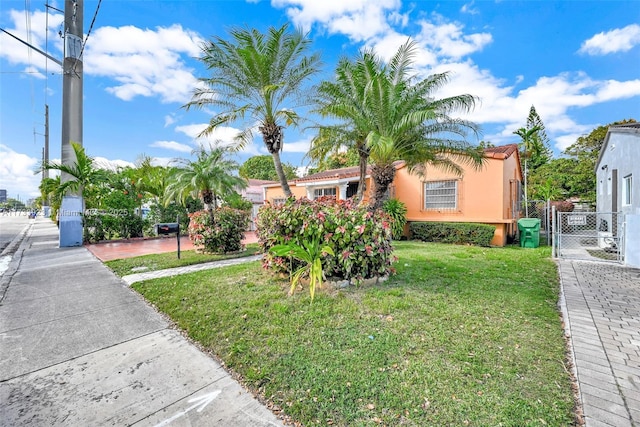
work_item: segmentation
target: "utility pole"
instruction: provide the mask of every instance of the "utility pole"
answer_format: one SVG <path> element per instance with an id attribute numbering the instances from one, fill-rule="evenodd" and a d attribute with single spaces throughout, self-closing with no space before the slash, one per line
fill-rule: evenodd
<path id="1" fill-rule="evenodd" d="M 61 159 L 62 165 L 73 165 L 77 160 L 71 142 L 82 145 L 83 137 L 83 65 L 81 56 L 83 40 L 83 0 L 65 0 L 64 23 L 64 39 L 63 82 L 62 119 Z M 84 200 L 81 194 L 64 194 L 59 214 L 59 247 L 66 247 L 81 246 L 83 241 L 83 228 Z M 67 174 L 61 173 L 61 183 L 68 182 L 72 178 Z"/>
<path id="2" fill-rule="evenodd" d="M 43 155 L 43 160 L 42 164 L 46 166 L 49 162 L 49 106 L 45 103 L 45 127 Z M 47 196 L 42 202 L 43 204 L 42 209 L 45 217 L 49 217 L 50 213 L 50 196 Z M 42 175 L 42 183 L 49 178 L 49 170 L 43 166 Z"/>

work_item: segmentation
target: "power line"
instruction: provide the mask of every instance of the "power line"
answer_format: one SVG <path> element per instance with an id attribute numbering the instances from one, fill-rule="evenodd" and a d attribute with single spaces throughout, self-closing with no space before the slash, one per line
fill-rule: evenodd
<path id="1" fill-rule="evenodd" d="M 101 4 L 101 0 L 99 0 L 95 11 L 86 37 L 82 45 L 79 56 L 75 60 L 73 68 L 73 72 L 75 73 L 76 64 L 77 64 L 79 58 L 81 58 L 86 44 L 88 39 L 90 35 L 96 19 Z"/>

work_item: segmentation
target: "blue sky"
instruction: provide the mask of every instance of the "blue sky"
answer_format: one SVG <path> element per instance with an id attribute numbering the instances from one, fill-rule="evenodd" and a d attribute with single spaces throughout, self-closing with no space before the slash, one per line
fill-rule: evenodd
<path id="1" fill-rule="evenodd" d="M 176 157 L 189 157 L 191 149 L 204 142 L 195 138 L 215 111 L 184 110 L 199 77 L 208 76 L 198 59 L 200 43 L 214 36 L 227 37 L 227 30 L 235 25 L 263 29 L 289 22 L 308 31 L 313 42 L 312 49 L 321 52 L 324 65 L 317 79 L 330 79 L 339 56 L 353 56 L 360 49 L 368 46 L 387 59 L 410 37 L 419 45 L 415 72 L 426 75 L 444 71 L 451 72 L 451 83 L 437 95 L 444 96 L 466 93 L 478 96 L 481 102 L 467 117 L 481 126 L 481 138 L 497 145 L 519 142 L 513 131 L 525 125 L 530 106 L 534 105 L 543 120 L 556 155 L 582 135 L 603 124 L 627 118 L 640 119 L 640 2 L 635 1 L 466 1 L 336 0 L 206 1 L 103 0 L 84 49 L 84 131 L 83 144 L 88 154 L 102 161 L 122 165 L 131 164 L 142 154 L 154 157 L 161 165 Z M 39 177 L 32 172 L 42 157 L 45 103 L 50 107 L 50 159 L 60 159 L 60 132 L 62 96 L 62 79 L 60 67 L 5 35 L 0 33 L 0 186 L 22 201 L 37 195 Z M 47 15 L 43 3 L 26 0 L 2 0 L 0 7 L 0 27 L 61 59 L 62 39 L 58 36 L 64 16 L 51 8 Z M 305 158 L 312 132 L 286 129 L 283 160 L 300 167 L 309 163 Z M 239 163 L 256 154 L 267 154 L 259 137 L 237 157 Z M 88 32 L 99 1 L 84 1 L 84 33 Z M 247 123 L 238 123 L 233 127 L 221 129 L 212 139 L 227 140 Z M 63 10 L 63 0 L 53 0 L 48 4 Z"/>

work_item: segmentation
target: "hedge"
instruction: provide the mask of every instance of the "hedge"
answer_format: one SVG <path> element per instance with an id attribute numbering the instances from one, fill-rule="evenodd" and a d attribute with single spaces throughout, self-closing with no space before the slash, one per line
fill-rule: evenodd
<path id="1" fill-rule="evenodd" d="M 489 246 L 495 232 L 496 227 L 490 225 L 473 223 L 458 223 L 436 222 L 410 222 L 411 238 L 428 242 L 433 242 L 459 244 L 466 245 Z"/>

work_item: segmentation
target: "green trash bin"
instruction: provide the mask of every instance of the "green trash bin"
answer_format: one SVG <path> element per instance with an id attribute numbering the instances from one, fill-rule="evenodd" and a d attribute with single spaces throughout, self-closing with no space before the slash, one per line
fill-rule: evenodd
<path id="1" fill-rule="evenodd" d="M 520 242 L 520 246 L 524 248 L 536 248 L 539 246 L 540 234 L 540 219 L 532 218 L 523 218 L 518 220 L 518 225 Z"/>

